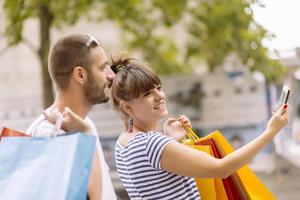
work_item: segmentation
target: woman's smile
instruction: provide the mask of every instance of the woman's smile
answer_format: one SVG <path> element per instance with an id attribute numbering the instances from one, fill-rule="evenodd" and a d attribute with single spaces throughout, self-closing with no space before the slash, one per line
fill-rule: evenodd
<path id="1" fill-rule="evenodd" d="M 164 102 L 160 102 L 160 103 L 154 106 L 153 108 L 156 110 L 165 110 L 165 103 Z"/>

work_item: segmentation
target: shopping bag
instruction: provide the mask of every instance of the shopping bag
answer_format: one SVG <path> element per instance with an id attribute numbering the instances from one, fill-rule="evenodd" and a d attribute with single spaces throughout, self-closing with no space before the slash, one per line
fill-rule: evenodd
<path id="1" fill-rule="evenodd" d="M 86 199 L 88 181 L 91 169 L 92 161 L 95 150 L 96 137 L 80 133 L 66 134 L 52 138 L 48 137 L 3 137 L 0 143 L 0 199 L 19 200 L 32 200 L 75 199 Z"/>
<path id="2" fill-rule="evenodd" d="M 238 195 L 236 194 L 238 193 L 233 193 L 232 188 L 235 187 L 232 182 L 232 180 L 228 178 L 224 179 L 218 178 L 197 178 L 195 179 L 201 198 L 204 200 L 216 200 L 220 199 L 225 200 L 237 200 L 239 196 L 235 198 L 233 197 Z M 207 153 L 217 158 L 221 158 L 218 151 L 210 138 L 206 140 L 200 141 L 193 141 L 194 145 L 187 145 L 193 148 Z"/>
<path id="3" fill-rule="evenodd" d="M 259 179 L 255 174 L 249 167 L 250 166 L 246 165 L 236 171 L 237 180 L 241 185 L 240 184 L 240 189 L 242 189 L 246 194 L 248 199 L 255 200 L 266 200 L 264 199 L 271 200 L 276 199 L 274 196 L 268 189 Z M 200 138 L 199 139 L 198 137 L 199 141 L 204 140 L 211 138 L 212 138 L 221 155 L 221 157 L 223 157 L 229 154 L 234 151 L 234 149 L 229 143 L 226 139 L 219 131 L 216 131 L 204 137 Z M 187 128 L 187 130 L 193 137 L 197 137 L 197 136 L 191 129 Z"/>
<path id="4" fill-rule="evenodd" d="M 6 127 L 3 127 L 0 132 L 0 141 L 2 137 L 9 137 L 18 136 L 29 137 L 29 135 L 25 135 L 27 134 L 11 129 Z"/>
<path id="5" fill-rule="evenodd" d="M 228 199 L 229 200 L 249 200 L 249 198 L 248 196 L 241 186 L 241 183 L 239 179 L 236 175 L 237 174 L 233 174 L 228 177 L 223 179 L 221 179 L 225 190 L 226 191 L 226 195 Z M 213 154 L 215 158 L 222 158 L 222 156 L 219 149 L 216 145 L 216 144 L 212 138 L 208 138 L 204 139 L 199 138 L 195 141 L 195 145 L 210 145 L 211 149 L 212 147 Z"/>
<path id="6" fill-rule="evenodd" d="M 217 200 L 221 199 L 224 200 L 228 200 L 227 196 L 223 182 L 221 178 L 195 178 L 195 181 L 202 200 Z M 206 145 L 196 144 L 195 139 L 194 137 L 189 137 L 189 139 L 182 140 L 182 143 L 187 145 L 190 147 L 200 151 L 205 152 L 211 155 L 212 156 L 217 157 L 213 154 L 215 153 L 215 149 L 213 150 L 214 147 L 210 145 Z"/>
<path id="7" fill-rule="evenodd" d="M 215 184 L 216 184 L 214 179 L 210 178 L 196 178 L 195 181 L 202 200 L 217 200 L 217 195 L 216 197 L 217 192 L 216 189 L 217 189 Z M 205 152 L 211 155 L 213 155 L 212 151 L 210 146 L 206 145 L 187 145 L 190 146 L 190 147 L 200 151 Z"/>

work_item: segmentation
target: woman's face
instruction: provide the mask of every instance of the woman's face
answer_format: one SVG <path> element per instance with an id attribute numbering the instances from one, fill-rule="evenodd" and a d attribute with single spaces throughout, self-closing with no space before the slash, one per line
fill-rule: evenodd
<path id="1" fill-rule="evenodd" d="M 156 85 L 154 88 L 147 92 L 143 94 L 138 98 L 131 101 L 129 103 L 130 106 L 132 111 L 131 114 L 134 121 L 137 120 L 144 123 L 157 123 L 160 119 L 168 114 L 168 112 L 165 103 L 165 94 L 162 89 L 161 85 Z"/>

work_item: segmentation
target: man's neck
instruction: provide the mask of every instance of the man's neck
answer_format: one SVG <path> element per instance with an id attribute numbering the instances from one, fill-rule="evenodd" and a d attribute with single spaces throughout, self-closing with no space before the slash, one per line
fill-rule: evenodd
<path id="1" fill-rule="evenodd" d="M 85 118 L 90 110 L 92 106 L 86 102 L 86 99 L 81 95 L 80 94 L 69 91 L 58 91 L 54 102 L 53 106 L 58 108 L 60 112 L 63 112 L 64 108 L 67 107 L 68 107 L 74 112 L 82 118 Z"/>

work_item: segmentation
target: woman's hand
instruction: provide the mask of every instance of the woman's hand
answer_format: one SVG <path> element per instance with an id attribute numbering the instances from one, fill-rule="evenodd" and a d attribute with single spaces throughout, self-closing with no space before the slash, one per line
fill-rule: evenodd
<path id="1" fill-rule="evenodd" d="M 164 134 L 169 136 L 178 141 L 183 138 L 186 134 L 187 133 L 184 127 L 184 126 L 192 128 L 191 127 L 191 123 L 187 117 L 182 115 L 180 117 L 176 119 L 177 118 L 170 118 L 165 122 L 163 126 L 164 132 Z"/>
<path id="2" fill-rule="evenodd" d="M 281 106 L 273 115 L 271 119 L 269 121 L 267 126 L 267 130 L 268 130 L 272 132 L 278 133 L 283 127 L 287 125 L 288 121 L 288 106 L 286 103 L 285 105 Z"/>
<path id="3" fill-rule="evenodd" d="M 71 108 L 66 107 L 63 112 L 62 114 L 62 118 L 61 129 L 62 129 L 67 132 L 81 131 L 87 133 L 91 133 L 91 129 L 86 121 L 85 121 L 79 116 L 70 109 Z M 54 108 L 49 114 L 44 111 L 43 114 L 45 118 L 46 119 L 53 124 L 55 124 L 59 119 L 58 112 L 57 108 Z"/>

